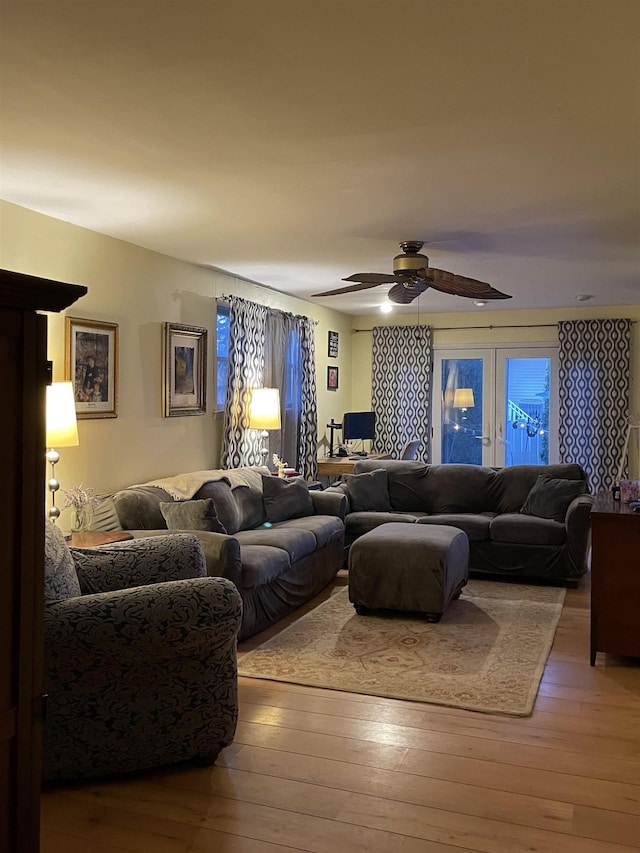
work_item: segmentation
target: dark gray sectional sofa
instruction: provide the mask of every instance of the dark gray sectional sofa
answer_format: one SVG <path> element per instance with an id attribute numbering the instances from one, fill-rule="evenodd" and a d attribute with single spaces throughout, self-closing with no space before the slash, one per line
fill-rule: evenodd
<path id="1" fill-rule="evenodd" d="M 483 466 L 455 464 L 430 465 L 412 461 L 363 459 L 357 462 L 354 475 L 347 475 L 343 483 L 328 490 L 344 494 L 348 503 L 345 521 L 347 547 L 362 534 L 385 522 L 449 525 L 462 529 L 468 535 L 470 546 L 470 567 L 472 572 L 526 579 L 560 580 L 573 586 L 586 570 L 586 559 L 589 545 L 591 498 L 585 473 L 576 463 L 541 466 L 519 465 L 497 470 Z"/>
<path id="2" fill-rule="evenodd" d="M 267 468 L 253 467 L 229 470 L 219 469 L 173 476 L 126 488 L 112 495 L 112 513 L 104 504 L 99 529 L 126 529 L 135 537 L 166 534 L 168 526 L 171 532 L 194 532 L 198 537 L 205 553 L 208 575 L 229 578 L 239 590 L 244 605 L 239 639 L 245 639 L 274 623 L 307 601 L 329 584 L 343 564 L 346 502 L 342 495 L 310 490 L 302 480 L 282 480 L 271 476 Z"/>

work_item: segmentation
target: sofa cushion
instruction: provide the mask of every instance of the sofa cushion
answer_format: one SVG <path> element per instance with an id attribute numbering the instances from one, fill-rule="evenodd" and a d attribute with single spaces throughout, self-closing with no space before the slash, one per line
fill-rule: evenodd
<path id="1" fill-rule="evenodd" d="M 233 536 L 240 528 L 240 513 L 231 488 L 231 484 L 228 478 L 223 478 L 205 483 L 194 495 L 194 500 L 201 500 L 209 498 L 213 500 L 218 518 L 228 534 Z"/>
<path id="2" fill-rule="evenodd" d="M 443 514 L 471 512 L 479 514 L 494 510 L 492 495 L 492 487 L 497 473 L 490 468 L 476 465 L 451 463 L 431 466 L 426 478 L 426 488 L 425 492 L 429 512 Z"/>
<path id="3" fill-rule="evenodd" d="M 290 529 L 299 529 L 311 532 L 315 537 L 317 549 L 324 547 L 336 539 L 344 536 L 344 522 L 339 518 L 334 516 L 316 515 L 312 515 L 274 524 L 274 530 L 285 526 Z"/>
<path id="4" fill-rule="evenodd" d="M 351 510 L 355 512 L 364 512 L 369 511 L 388 512 L 392 511 L 389 495 L 387 472 L 383 467 L 369 472 L 345 475 L 346 487 L 350 502 Z"/>
<path id="5" fill-rule="evenodd" d="M 160 502 L 167 502 L 171 500 L 171 496 L 162 488 L 142 485 L 124 489 L 114 494 L 114 502 L 123 529 L 127 530 L 150 529 L 148 530 L 166 529 L 166 523 L 159 506 Z"/>
<path id="6" fill-rule="evenodd" d="M 163 516 L 169 530 L 201 530 L 219 533 L 227 533 L 227 531 L 217 516 L 215 505 L 213 499 L 208 498 L 203 500 L 194 500 L 163 502 L 159 504 Z"/>
<path id="7" fill-rule="evenodd" d="M 291 564 L 316 551 L 316 538 L 311 531 L 283 525 L 279 526 L 262 526 L 255 529 L 238 532 L 235 537 L 240 544 L 241 552 L 244 545 L 267 545 L 288 552 Z"/>
<path id="8" fill-rule="evenodd" d="M 578 496 L 586 492 L 586 484 L 580 480 L 573 480 L 554 477 L 547 473 L 540 473 L 535 484 L 531 489 L 521 510 L 522 514 L 535 516 L 554 520 L 563 523 L 570 503 Z"/>
<path id="9" fill-rule="evenodd" d="M 487 541 L 490 537 L 490 526 L 494 513 L 473 514 L 473 513 L 449 513 L 445 514 L 436 514 L 423 517 L 418 519 L 418 524 L 429 524 L 451 526 L 459 529 L 465 532 L 470 542 Z"/>
<path id="10" fill-rule="evenodd" d="M 313 504 L 307 484 L 302 478 L 284 478 L 263 475 L 262 480 L 263 500 L 267 520 L 273 523 L 306 516 L 313 515 L 314 511 Z"/>
<path id="11" fill-rule="evenodd" d="M 566 532 L 564 524 L 551 520 L 521 513 L 506 513 L 496 516 L 490 523 L 490 540 L 496 542 L 535 546 L 545 545 L 550 546 L 562 546 L 566 540 Z"/>
<path id="12" fill-rule="evenodd" d="M 412 512 L 418 510 L 429 511 L 428 503 L 427 482 L 428 473 L 431 466 L 423 464 L 412 463 L 408 465 L 387 468 L 390 501 L 393 509 L 402 512 Z"/>
<path id="13" fill-rule="evenodd" d="M 250 544 L 240 545 L 240 554 L 242 565 L 242 589 L 249 589 L 271 583 L 287 571 L 290 566 L 289 554 L 284 550 L 266 545 Z"/>
<path id="14" fill-rule="evenodd" d="M 414 524 L 418 518 L 415 514 L 394 512 L 381 512 L 371 511 L 369 512 L 352 512 L 347 515 L 345 524 L 349 542 L 362 535 L 378 527 L 382 524 L 393 522 Z"/>
<path id="15" fill-rule="evenodd" d="M 45 529 L 44 591 L 44 599 L 46 603 L 78 596 L 82 593 L 71 554 L 61 531 L 54 523 L 47 519 Z"/>

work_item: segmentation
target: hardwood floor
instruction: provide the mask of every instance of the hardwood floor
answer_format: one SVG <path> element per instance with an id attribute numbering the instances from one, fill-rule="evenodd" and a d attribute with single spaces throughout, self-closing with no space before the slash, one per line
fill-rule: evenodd
<path id="1" fill-rule="evenodd" d="M 118 853 L 275 853 L 279 851 L 312 851 L 316 853 L 415 853 L 481 851 L 488 853 L 595 853 L 640 850 L 640 661 L 599 655 L 596 667 L 589 667 L 589 580 L 569 591 L 532 717 L 510 718 L 408 702 L 250 679 L 240 680 L 240 719 L 235 741 L 211 768 L 179 767 L 120 780 L 70 786 L 44 792 L 42 802 L 42 853 Z M 272 631 L 240 646 L 241 655 Z M 342 574 L 323 598 L 347 581 Z"/>

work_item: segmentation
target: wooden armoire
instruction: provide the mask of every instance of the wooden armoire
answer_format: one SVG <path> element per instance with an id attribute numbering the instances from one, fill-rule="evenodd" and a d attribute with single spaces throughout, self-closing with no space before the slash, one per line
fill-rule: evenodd
<path id="1" fill-rule="evenodd" d="M 43 590 L 45 497 L 45 420 L 46 384 L 51 381 L 47 355 L 47 317 L 37 311 L 62 311 L 87 292 L 86 287 L 58 282 L 0 269 L 0 413 L 3 450 L 0 460 L 1 477 L 0 498 L 0 850 L 12 853 L 34 853 L 39 850 L 39 825 L 41 770 L 41 733 L 44 704 L 42 684 Z"/>

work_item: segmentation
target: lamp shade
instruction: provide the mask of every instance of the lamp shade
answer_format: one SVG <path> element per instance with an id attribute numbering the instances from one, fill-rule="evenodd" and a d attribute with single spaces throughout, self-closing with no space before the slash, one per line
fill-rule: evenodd
<path id="1" fill-rule="evenodd" d="M 472 388 L 459 388 L 455 390 L 453 406 L 455 408 L 470 408 L 474 407 L 474 397 Z"/>
<path id="2" fill-rule="evenodd" d="M 46 387 L 46 445 L 50 448 L 75 446 L 79 445 L 73 387 L 71 382 L 56 382 Z"/>
<path id="3" fill-rule="evenodd" d="M 280 413 L 280 404 L 279 389 L 275 388 L 252 388 L 249 408 L 249 428 L 260 430 L 277 430 L 281 428 Z"/>

